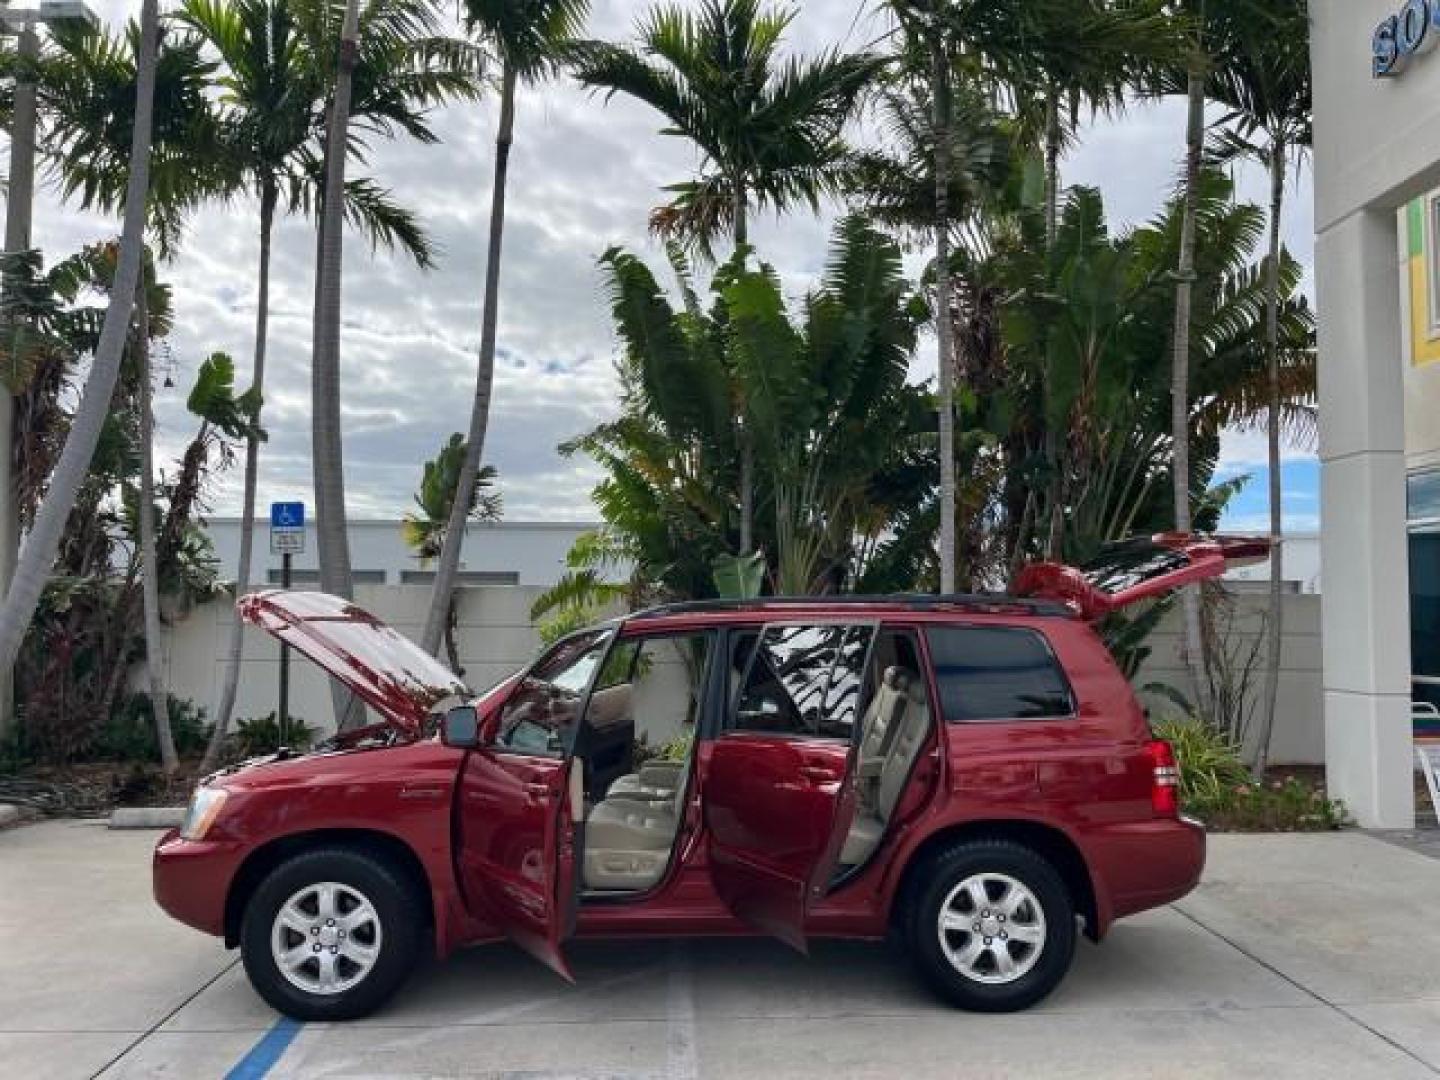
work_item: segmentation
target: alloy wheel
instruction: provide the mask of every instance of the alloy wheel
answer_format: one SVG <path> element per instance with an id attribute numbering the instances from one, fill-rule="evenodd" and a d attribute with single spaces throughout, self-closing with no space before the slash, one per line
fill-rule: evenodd
<path id="1" fill-rule="evenodd" d="M 383 929 L 376 908 L 366 896 L 353 886 L 335 882 L 318 882 L 299 889 L 278 910 L 271 927 L 271 952 L 278 970 L 290 984 L 307 993 L 328 995 L 341 993 L 359 984 L 373 969 L 380 956 Z"/>
<path id="2" fill-rule="evenodd" d="M 949 891 L 939 909 L 938 934 L 942 951 L 953 967 L 966 978 L 989 985 L 1007 984 L 1021 978 L 1035 966 L 1046 944 L 1046 924 L 1043 910 L 1033 891 L 1016 878 L 1000 873 L 981 873 L 967 877 Z"/>

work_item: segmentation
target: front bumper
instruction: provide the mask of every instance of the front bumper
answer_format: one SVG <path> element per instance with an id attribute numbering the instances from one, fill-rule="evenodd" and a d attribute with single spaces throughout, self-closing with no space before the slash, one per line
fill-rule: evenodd
<path id="1" fill-rule="evenodd" d="M 218 840 L 190 841 L 180 838 L 178 830 L 172 829 L 163 835 L 156 845 L 152 858 L 152 875 L 154 895 L 159 906 L 177 920 L 204 932 L 217 936 L 224 936 L 226 898 L 244 852 L 244 845 L 234 841 Z"/>

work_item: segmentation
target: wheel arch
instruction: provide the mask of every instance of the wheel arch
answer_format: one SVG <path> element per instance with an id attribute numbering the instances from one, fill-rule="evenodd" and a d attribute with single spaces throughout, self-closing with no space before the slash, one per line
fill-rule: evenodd
<path id="1" fill-rule="evenodd" d="M 888 914 L 889 921 L 893 927 L 904 910 L 926 866 L 942 852 L 959 843 L 980 840 L 1004 840 L 1022 845 L 1044 858 L 1056 868 L 1069 891 L 1076 910 L 1084 919 L 1086 936 L 1096 942 L 1103 934 L 1108 921 L 1101 910 L 1091 870 L 1079 846 L 1061 829 L 1049 824 L 1026 819 L 981 819 L 943 826 L 926 836 L 914 849 L 906 861 L 893 894 Z"/>
<path id="2" fill-rule="evenodd" d="M 271 840 L 252 851 L 237 870 L 227 891 L 224 914 L 224 938 L 227 949 L 238 946 L 244 910 L 255 890 L 270 871 L 287 859 L 306 851 L 322 847 L 339 847 L 362 851 L 386 860 L 402 873 L 407 881 L 416 891 L 429 929 L 435 925 L 434 895 L 430 878 L 421 859 L 409 843 L 396 835 L 380 830 L 357 828 L 327 828 L 285 835 Z"/>

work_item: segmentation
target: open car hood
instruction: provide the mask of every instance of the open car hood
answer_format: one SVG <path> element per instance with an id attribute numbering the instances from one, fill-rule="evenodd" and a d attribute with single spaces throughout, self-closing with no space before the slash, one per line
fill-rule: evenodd
<path id="1" fill-rule="evenodd" d="M 291 646 L 357 694 L 388 721 L 412 736 L 419 736 L 434 706 L 446 698 L 473 696 L 461 680 L 434 657 L 363 609 L 341 598 L 318 592 L 271 590 L 245 595 L 236 604 L 242 618 Z"/>
<path id="2" fill-rule="evenodd" d="M 1096 620 L 1123 607 L 1158 596 L 1185 585 L 1220 576 L 1230 568 L 1265 561 L 1273 544 L 1268 538 L 1166 533 L 1108 544 L 1095 559 L 1081 567 L 1045 562 L 1025 566 L 1017 580 L 1014 592 L 1019 596 L 1052 599 L 1064 602 L 1086 619 Z"/>

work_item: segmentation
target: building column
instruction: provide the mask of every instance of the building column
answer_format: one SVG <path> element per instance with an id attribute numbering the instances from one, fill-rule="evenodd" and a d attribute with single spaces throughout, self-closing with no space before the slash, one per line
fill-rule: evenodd
<path id="1" fill-rule="evenodd" d="M 1396 218 L 1393 211 L 1362 211 L 1344 219 L 1317 236 L 1316 262 L 1319 327 L 1319 398 L 1321 414 L 1323 672 L 1327 782 L 1331 796 L 1342 800 L 1360 826 L 1407 829 L 1414 825 L 1403 389 Z"/>

